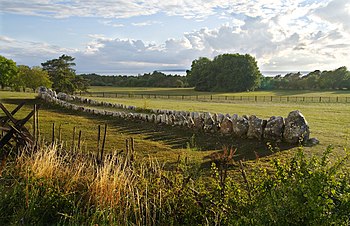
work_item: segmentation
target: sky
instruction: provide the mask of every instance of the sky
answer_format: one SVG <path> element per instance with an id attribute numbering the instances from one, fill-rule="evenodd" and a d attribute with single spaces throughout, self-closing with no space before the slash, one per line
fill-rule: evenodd
<path id="1" fill-rule="evenodd" d="M 39 66 L 42 62 L 57 58 L 63 54 L 74 56 L 77 73 L 117 74 L 139 74 L 151 72 L 155 70 L 169 71 L 190 69 L 192 61 L 201 57 L 207 57 L 211 59 L 220 54 L 229 53 L 249 54 L 255 57 L 261 71 L 297 71 L 332 70 L 342 66 L 350 67 L 350 0 L 177 0 L 0 0 L 0 54 L 15 61 L 18 65 Z"/>

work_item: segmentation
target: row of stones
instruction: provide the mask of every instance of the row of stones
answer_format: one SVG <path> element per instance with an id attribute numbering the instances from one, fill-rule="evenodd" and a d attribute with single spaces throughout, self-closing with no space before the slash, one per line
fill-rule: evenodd
<path id="1" fill-rule="evenodd" d="M 287 118 L 271 116 L 268 120 L 258 118 L 254 115 L 248 116 L 244 115 L 242 116 L 226 114 L 219 114 L 179 111 L 154 109 L 150 114 L 142 113 L 118 111 L 99 110 L 81 106 L 68 102 L 75 101 L 91 105 L 95 105 L 126 109 L 134 111 L 138 108 L 134 106 L 128 106 L 120 104 L 115 104 L 93 100 L 87 98 L 74 96 L 63 93 L 56 94 L 54 91 L 42 87 L 39 91 L 39 96 L 46 101 L 54 103 L 66 108 L 98 115 L 105 115 L 128 119 L 139 120 L 153 123 L 187 127 L 196 130 L 204 130 L 205 132 L 218 133 L 225 135 L 231 135 L 242 138 L 246 138 L 262 140 L 263 139 L 280 142 L 283 141 L 293 144 L 308 140 L 310 133 L 308 124 L 303 115 L 298 110 L 290 112 Z"/>

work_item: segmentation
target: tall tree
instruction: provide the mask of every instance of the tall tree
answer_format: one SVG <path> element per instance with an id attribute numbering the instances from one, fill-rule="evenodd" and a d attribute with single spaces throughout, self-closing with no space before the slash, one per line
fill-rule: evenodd
<path id="1" fill-rule="evenodd" d="M 43 70 L 41 67 L 37 66 L 31 68 L 27 66 L 23 65 L 19 65 L 18 67 L 19 71 L 19 74 L 24 87 L 29 88 L 31 88 L 34 92 L 39 86 L 51 87 L 52 83 L 49 76 L 47 71 Z"/>
<path id="2" fill-rule="evenodd" d="M 194 86 L 196 90 L 203 91 L 242 91 L 253 90 L 259 87 L 262 76 L 256 62 L 255 58 L 247 54 L 246 55 L 234 54 L 223 54 L 216 57 L 212 61 L 207 58 L 200 58 L 192 62 L 191 70 L 187 71 L 187 78 L 190 85 Z"/>
<path id="3" fill-rule="evenodd" d="M 41 64 L 44 70 L 47 71 L 53 84 L 52 83 L 52 88 L 59 92 L 73 93 L 77 88 L 74 82 L 76 76 L 75 71 L 72 67 L 75 66 L 74 59 L 76 59 L 72 57 L 64 54 L 57 59 L 55 59 L 49 60 Z"/>
<path id="4" fill-rule="evenodd" d="M 2 88 L 6 86 L 10 86 L 12 85 L 11 80 L 16 76 L 18 72 L 16 64 L 13 60 L 5 58 L 5 57 L 0 55 L 0 87 Z"/>
<path id="5" fill-rule="evenodd" d="M 214 85 L 215 87 L 215 71 L 213 68 L 213 62 L 209 59 L 205 57 L 200 57 L 197 61 L 197 59 L 192 62 L 191 69 L 186 71 L 187 75 L 186 75 L 189 85 L 195 87 L 195 90 L 200 91 L 206 91 L 210 90 Z"/>

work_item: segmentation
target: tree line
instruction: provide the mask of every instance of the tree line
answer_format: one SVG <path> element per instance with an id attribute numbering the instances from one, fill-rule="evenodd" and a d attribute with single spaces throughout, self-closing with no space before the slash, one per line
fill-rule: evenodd
<path id="1" fill-rule="evenodd" d="M 213 60 L 203 57 L 194 60 L 191 65 L 191 69 L 186 71 L 186 76 L 174 75 L 167 75 L 161 72 L 157 71 L 136 76 L 107 76 L 95 74 L 85 74 L 77 75 L 74 68 L 75 67 L 74 58 L 63 54 L 59 58 L 48 60 L 39 66 L 30 67 L 25 65 L 19 65 L 17 66 L 15 62 L 0 55 L 0 88 L 6 87 L 10 87 L 15 90 L 19 90 L 29 88 L 34 90 L 40 86 L 52 87 L 55 91 L 60 92 L 72 93 L 75 91 L 86 91 L 89 85 L 98 86 L 139 87 L 193 87 L 198 91 L 214 91 L 231 92 L 252 91 L 258 89 L 268 90 L 281 89 L 338 90 L 350 89 L 350 73 L 345 66 L 334 70 L 326 71 L 315 70 L 303 76 L 300 72 L 294 73 L 289 73 L 284 76 L 279 75 L 274 77 L 264 77 L 261 73 L 257 65 L 256 59 L 248 54 L 243 55 L 239 54 L 224 54 L 216 56 Z"/>
<path id="2" fill-rule="evenodd" d="M 154 71 L 154 72 L 136 76 L 116 75 L 110 76 L 102 75 L 94 74 L 96 73 L 90 74 L 80 74 L 83 78 L 90 81 L 90 86 L 106 86 L 129 87 L 184 87 L 188 86 L 186 77 L 178 75 L 167 75 L 163 73 L 158 71 Z"/>
<path id="3" fill-rule="evenodd" d="M 350 89 L 350 71 L 344 66 L 337 69 L 328 71 L 327 70 L 323 71 L 317 70 L 311 72 L 303 76 L 300 72 L 294 73 L 289 73 L 284 76 L 278 75 L 274 77 L 264 77 L 261 84 L 261 89 L 269 90 L 278 89 L 288 89 L 295 90 L 299 89 L 310 90 L 346 90 Z"/>
<path id="4" fill-rule="evenodd" d="M 30 67 L 25 65 L 16 65 L 16 62 L 3 56 L 0 56 L 0 88 L 9 87 L 17 91 L 28 88 L 32 89 L 33 91 L 40 86 L 51 87 L 58 92 L 74 93 L 72 92 L 79 90 L 86 91 L 89 84 L 87 80 L 76 74 L 73 68 L 75 65 L 73 57 L 66 55 L 61 55 L 58 59 L 54 59 L 41 63 L 41 67 L 39 66 Z"/>

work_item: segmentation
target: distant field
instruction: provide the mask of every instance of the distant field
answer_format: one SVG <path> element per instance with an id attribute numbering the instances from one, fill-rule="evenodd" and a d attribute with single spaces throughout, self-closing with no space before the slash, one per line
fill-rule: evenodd
<path id="1" fill-rule="evenodd" d="M 141 87 L 120 87 L 98 86 L 93 86 L 87 91 L 92 92 L 111 92 L 115 93 L 136 94 L 146 94 L 169 95 L 193 95 L 193 96 L 197 95 L 202 96 L 202 95 L 225 96 L 294 96 L 317 97 L 327 97 L 346 96 L 350 96 L 350 91 L 327 91 L 293 90 L 285 90 L 265 91 L 243 92 L 228 93 L 220 92 L 200 92 L 196 91 L 192 88 L 163 88 Z"/>

